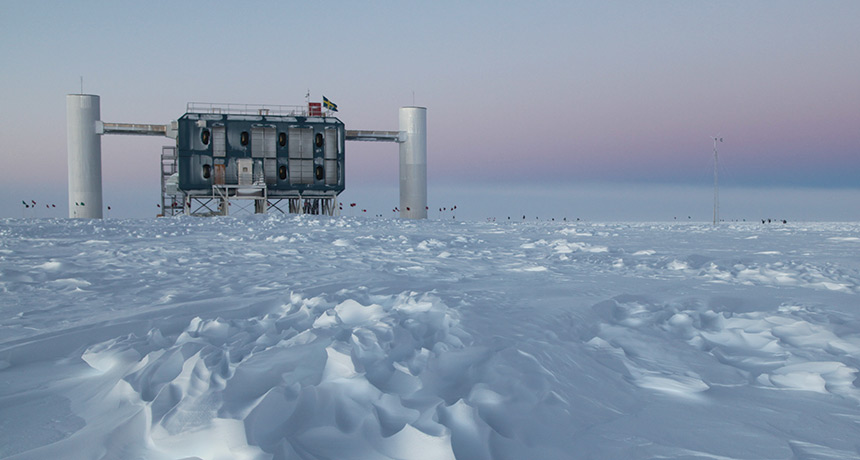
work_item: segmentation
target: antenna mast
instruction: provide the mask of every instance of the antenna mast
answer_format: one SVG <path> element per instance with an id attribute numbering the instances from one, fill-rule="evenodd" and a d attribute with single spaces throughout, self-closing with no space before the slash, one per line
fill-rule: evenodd
<path id="1" fill-rule="evenodd" d="M 713 225 L 716 226 L 719 219 L 719 206 L 718 183 L 718 163 L 717 142 L 723 142 L 723 137 L 713 137 L 714 145 L 714 202 L 713 221 Z"/>

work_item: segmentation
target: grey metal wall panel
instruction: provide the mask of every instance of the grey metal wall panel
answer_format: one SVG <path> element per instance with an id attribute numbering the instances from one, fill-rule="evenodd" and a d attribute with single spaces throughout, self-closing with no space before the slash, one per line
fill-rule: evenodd
<path id="1" fill-rule="evenodd" d="M 275 128 L 266 128 L 265 133 L 264 154 L 264 158 L 269 158 L 274 159 L 277 155 L 277 133 Z"/>
<path id="2" fill-rule="evenodd" d="M 268 158 L 264 160 L 264 172 L 265 180 L 266 184 L 277 184 L 278 177 L 277 170 L 277 160 Z"/>
<path id="3" fill-rule="evenodd" d="M 313 160 L 294 159 L 290 161 L 290 180 L 291 184 L 314 184 L 313 171 Z"/>
<path id="4" fill-rule="evenodd" d="M 301 168 L 302 174 L 302 184 L 314 184 L 314 174 L 313 176 L 314 165 L 312 160 L 302 160 Z"/>
<path id="5" fill-rule="evenodd" d="M 301 158 L 301 129 L 297 128 L 288 128 L 288 144 L 289 158 Z"/>
<path id="6" fill-rule="evenodd" d="M 336 160 L 325 160 L 325 183 L 328 185 L 336 185 L 338 182 L 338 165 Z"/>
<path id="7" fill-rule="evenodd" d="M 324 158 L 327 160 L 336 160 L 338 151 L 337 133 L 337 129 L 326 129 L 324 139 Z"/>
<path id="8" fill-rule="evenodd" d="M 314 184 L 314 165 L 312 160 L 302 160 L 302 183 L 307 184 Z"/>
<path id="9" fill-rule="evenodd" d="M 303 160 L 290 160 L 289 173 L 289 178 L 290 184 L 301 184 L 301 167 L 300 162 Z"/>
<path id="10" fill-rule="evenodd" d="M 260 128 L 251 128 L 251 158 L 263 158 L 264 136 L 264 131 Z"/>
<path id="11" fill-rule="evenodd" d="M 307 129 L 302 131 L 302 159 L 313 159 L 314 151 L 313 143 L 314 141 L 314 136 L 313 129 Z"/>
<path id="12" fill-rule="evenodd" d="M 218 157 L 222 157 L 226 156 L 226 126 L 216 126 L 212 128 L 213 156 Z"/>
<path id="13" fill-rule="evenodd" d="M 289 142 L 289 158 L 306 159 L 313 159 L 313 128 L 291 128 L 288 130 Z"/>
<path id="14" fill-rule="evenodd" d="M 276 154 L 276 131 L 274 127 L 251 127 L 251 152 L 253 158 L 275 158 Z"/>

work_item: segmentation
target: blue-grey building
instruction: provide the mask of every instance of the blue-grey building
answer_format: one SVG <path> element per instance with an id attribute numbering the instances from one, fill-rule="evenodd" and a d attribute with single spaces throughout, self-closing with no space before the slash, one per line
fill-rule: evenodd
<path id="1" fill-rule="evenodd" d="M 190 206 L 190 200 L 218 200 L 219 213 L 226 214 L 225 203 L 238 198 L 257 199 L 257 212 L 265 212 L 265 206 L 274 205 L 281 200 L 296 200 L 290 206 L 306 206 L 305 212 L 330 213 L 335 197 L 345 189 L 345 130 L 342 122 L 312 104 L 307 107 L 261 106 L 239 106 L 203 104 L 189 104 L 188 111 L 176 121 L 177 134 L 176 141 L 177 188 L 186 198 L 186 206 Z"/>

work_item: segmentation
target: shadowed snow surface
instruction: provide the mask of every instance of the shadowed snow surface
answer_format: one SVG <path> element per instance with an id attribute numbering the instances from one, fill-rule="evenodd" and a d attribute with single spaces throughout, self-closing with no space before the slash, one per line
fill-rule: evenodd
<path id="1" fill-rule="evenodd" d="M 269 216 L 242 218 L 77 221 L 13 219 L 0 221 L 0 458 L 161 459 L 522 459 L 631 458 L 710 459 L 825 459 L 860 458 L 860 224 L 725 224 L 717 228 L 698 224 L 491 223 Z"/>

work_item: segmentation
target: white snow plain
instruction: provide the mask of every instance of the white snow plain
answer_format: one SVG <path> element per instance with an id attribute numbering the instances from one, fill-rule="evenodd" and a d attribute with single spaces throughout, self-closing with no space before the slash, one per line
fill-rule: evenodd
<path id="1" fill-rule="evenodd" d="M 860 458 L 860 224 L 632 224 L 417 221 L 303 216 L 255 216 L 246 218 L 126 220 L 11 219 L 0 221 L 0 457 L 14 459 L 618 459 L 831 459 Z"/>

